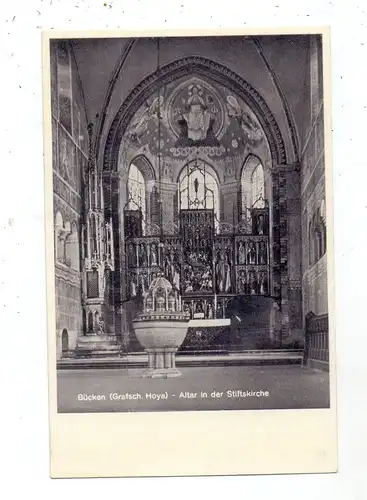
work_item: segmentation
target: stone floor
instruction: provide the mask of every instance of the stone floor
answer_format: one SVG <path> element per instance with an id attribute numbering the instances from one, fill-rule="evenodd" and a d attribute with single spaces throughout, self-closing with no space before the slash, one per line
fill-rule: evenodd
<path id="1" fill-rule="evenodd" d="M 266 409 L 288 409 L 327 408 L 329 404 L 329 378 L 328 373 L 312 370 L 298 366 L 276 366 L 180 367 L 182 377 L 170 379 L 144 379 L 140 377 L 143 370 L 134 368 L 118 369 L 87 369 L 59 370 L 58 375 L 58 398 L 59 412 L 66 413 L 145 411 L 241 410 Z"/>

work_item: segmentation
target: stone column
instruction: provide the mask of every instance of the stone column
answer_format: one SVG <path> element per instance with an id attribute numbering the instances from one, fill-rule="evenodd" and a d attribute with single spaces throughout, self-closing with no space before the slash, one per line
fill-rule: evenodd
<path id="1" fill-rule="evenodd" d="M 282 342 L 286 344 L 289 340 L 289 315 L 288 292 L 288 285 L 289 281 L 288 272 L 288 236 L 287 211 L 286 174 L 288 167 L 287 165 L 275 165 L 273 168 L 273 202 L 274 206 L 273 237 L 273 242 L 274 260 L 273 264 L 274 280 L 274 292 L 281 297 L 281 320 Z"/>
<path id="2" fill-rule="evenodd" d="M 148 366 L 143 375 L 144 378 L 165 378 L 178 377 L 182 375 L 177 369 L 175 363 L 175 354 L 178 348 L 159 347 L 161 348 L 156 348 L 144 349 L 148 355 Z"/>
<path id="3" fill-rule="evenodd" d="M 302 335 L 302 321 L 301 266 L 302 261 L 301 246 L 301 215 L 300 192 L 300 174 L 296 164 L 278 165 L 273 167 L 273 184 L 275 221 L 274 228 L 274 247 L 279 249 L 279 263 L 274 263 L 280 278 L 280 287 L 282 322 L 282 343 L 286 344 L 299 339 Z"/>
<path id="4" fill-rule="evenodd" d="M 288 291 L 289 313 L 289 330 L 292 341 L 303 341 L 302 300 L 302 238 L 301 213 L 300 172 L 295 168 L 289 168 L 286 173 L 287 199 L 287 216 L 288 238 Z"/>
<path id="5" fill-rule="evenodd" d="M 148 369 L 150 370 L 154 368 L 154 353 L 150 350 L 147 349 L 146 351 L 148 355 Z"/>
<path id="6" fill-rule="evenodd" d="M 171 356 L 171 368 L 175 370 L 176 368 L 176 358 L 175 356 L 177 349 L 172 349 L 170 354 Z"/>
<path id="7" fill-rule="evenodd" d="M 172 360 L 171 352 L 167 349 L 165 349 L 164 354 L 164 367 L 167 368 L 171 368 L 172 366 L 171 360 Z"/>

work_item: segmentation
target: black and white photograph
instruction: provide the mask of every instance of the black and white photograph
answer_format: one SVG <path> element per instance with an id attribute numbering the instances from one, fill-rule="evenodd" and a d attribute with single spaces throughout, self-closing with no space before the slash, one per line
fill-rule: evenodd
<path id="1" fill-rule="evenodd" d="M 57 372 L 57 409 L 59 413 L 161 412 L 236 410 L 330 409 L 329 332 L 330 288 L 328 278 L 328 263 L 332 239 L 330 213 L 327 197 L 327 167 L 325 159 L 324 58 L 323 34 L 295 34 L 81 38 L 53 38 L 49 40 L 52 149 L 53 243 L 55 296 L 55 360 Z"/>

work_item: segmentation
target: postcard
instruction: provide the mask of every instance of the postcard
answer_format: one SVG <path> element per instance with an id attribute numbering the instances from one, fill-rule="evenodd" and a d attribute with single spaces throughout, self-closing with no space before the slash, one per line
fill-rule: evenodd
<path id="1" fill-rule="evenodd" d="M 46 220 L 51 464 L 51 477 L 175 476 L 336 472 L 337 452 L 332 206 L 330 34 L 328 28 L 287 28 L 227 31 L 139 32 L 48 32 L 43 34 Z"/>

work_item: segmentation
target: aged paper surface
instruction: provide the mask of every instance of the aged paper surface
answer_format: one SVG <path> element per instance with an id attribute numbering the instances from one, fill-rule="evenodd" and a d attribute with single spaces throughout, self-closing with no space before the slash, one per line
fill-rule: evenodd
<path id="1" fill-rule="evenodd" d="M 331 108 L 329 32 L 326 28 L 288 29 L 220 32 L 51 32 L 43 36 L 49 380 L 50 394 L 51 477 L 158 476 L 260 474 L 330 472 L 337 470 L 335 351 L 332 214 Z M 308 83 L 297 88 L 291 73 Z M 102 59 L 114 58 L 108 74 Z M 248 51 L 243 62 L 239 57 L 239 49 Z"/>

